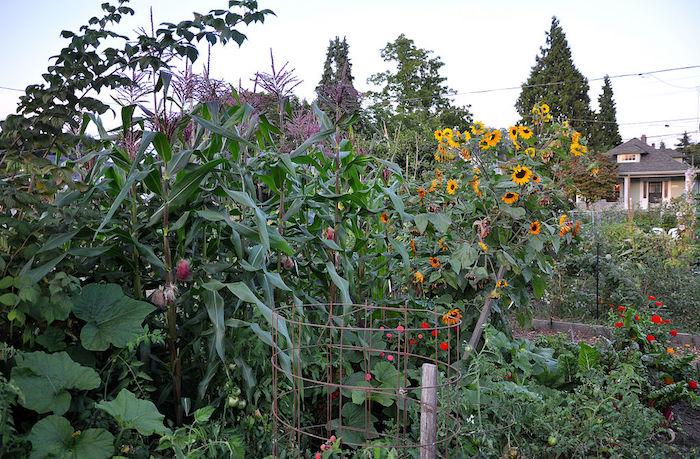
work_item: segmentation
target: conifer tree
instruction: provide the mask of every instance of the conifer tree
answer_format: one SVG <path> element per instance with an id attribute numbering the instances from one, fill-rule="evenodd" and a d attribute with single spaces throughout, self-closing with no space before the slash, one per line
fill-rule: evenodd
<path id="1" fill-rule="evenodd" d="M 353 85 L 352 66 L 349 56 L 349 46 L 345 37 L 341 40 L 337 35 L 334 40 L 330 40 L 324 65 L 322 77 L 317 86 L 316 91 L 319 97 L 318 104 L 327 113 L 336 115 L 336 119 L 344 113 L 353 113 L 358 111 L 360 107 L 360 95 Z"/>
<path id="2" fill-rule="evenodd" d="M 544 103 L 548 104 L 554 116 L 560 116 L 570 119 L 572 127 L 582 132 L 586 137 L 590 137 L 591 123 L 583 120 L 592 120 L 592 113 L 590 107 L 590 99 L 588 95 L 589 87 L 588 81 L 573 63 L 571 52 L 565 35 L 557 18 L 553 16 L 550 30 L 547 34 L 545 47 L 540 47 L 540 55 L 536 56 L 536 61 L 515 105 L 518 112 L 525 121 L 530 121 L 531 111 L 534 105 Z"/>
<path id="3" fill-rule="evenodd" d="M 604 78 L 604 83 L 602 92 L 598 99 L 599 105 L 599 112 L 595 115 L 596 123 L 589 147 L 601 151 L 606 151 L 620 144 L 622 141 L 619 131 L 619 127 L 616 118 L 616 110 L 610 78 L 606 75 Z"/>

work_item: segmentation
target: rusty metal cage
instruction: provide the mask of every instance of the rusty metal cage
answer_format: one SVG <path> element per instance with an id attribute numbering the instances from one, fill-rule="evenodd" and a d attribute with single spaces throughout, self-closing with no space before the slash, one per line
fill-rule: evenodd
<path id="1" fill-rule="evenodd" d="M 452 311 L 444 314 L 404 304 L 392 306 L 361 304 L 314 304 L 281 306 L 273 309 L 273 383 L 274 457 L 306 457 L 306 453 L 316 451 L 334 435 L 343 448 L 375 447 L 396 449 L 401 457 L 428 448 L 439 457 L 449 457 L 460 431 L 459 412 L 459 381 L 461 377 L 459 361 L 461 313 Z M 433 441 L 421 440 L 420 412 L 433 410 Z M 425 384 L 420 380 L 424 364 L 434 364 L 435 384 Z M 432 391 L 431 407 L 421 400 L 426 391 Z"/>

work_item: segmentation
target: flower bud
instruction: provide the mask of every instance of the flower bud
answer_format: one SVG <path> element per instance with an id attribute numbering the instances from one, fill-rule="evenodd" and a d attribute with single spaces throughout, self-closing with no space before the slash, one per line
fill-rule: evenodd
<path id="1" fill-rule="evenodd" d="M 176 268 L 176 277 L 178 281 L 186 281 L 190 279 L 192 274 L 190 263 L 189 261 L 184 259 L 180 259 L 177 263 Z"/>

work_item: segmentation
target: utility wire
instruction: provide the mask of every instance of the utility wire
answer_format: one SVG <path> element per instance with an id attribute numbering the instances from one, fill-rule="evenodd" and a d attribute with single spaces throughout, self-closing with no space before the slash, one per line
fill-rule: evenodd
<path id="1" fill-rule="evenodd" d="M 24 90 L 15 88 L 8 87 L 2 86 L 0 86 L 0 89 L 12 91 L 25 92 Z"/>

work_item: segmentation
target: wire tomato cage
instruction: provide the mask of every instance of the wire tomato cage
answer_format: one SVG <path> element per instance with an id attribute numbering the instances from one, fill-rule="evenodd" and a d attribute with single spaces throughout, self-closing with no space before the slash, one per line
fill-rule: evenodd
<path id="1" fill-rule="evenodd" d="M 396 449 L 401 456 L 423 448 L 433 448 L 439 457 L 449 457 L 460 431 L 459 413 L 460 339 L 461 315 L 411 307 L 362 304 L 319 303 L 313 304 L 277 306 L 272 312 L 273 420 L 274 439 L 273 456 L 302 457 L 335 439 L 341 448 L 374 447 Z M 421 409 L 435 410 L 435 442 L 420 443 L 421 423 Z M 433 385 L 422 385 L 421 373 L 424 364 L 434 364 L 438 381 Z M 436 393 L 436 403 L 430 407 L 421 404 L 421 394 L 428 388 Z"/>

